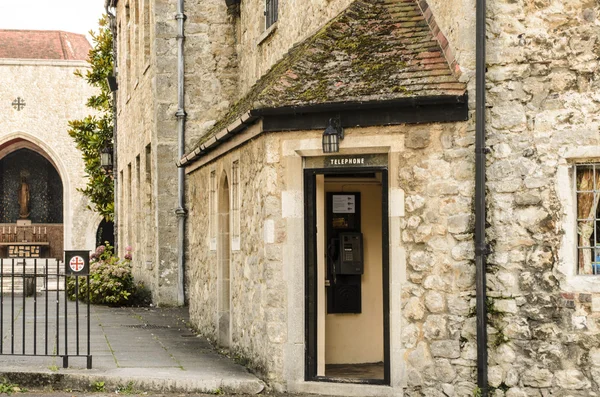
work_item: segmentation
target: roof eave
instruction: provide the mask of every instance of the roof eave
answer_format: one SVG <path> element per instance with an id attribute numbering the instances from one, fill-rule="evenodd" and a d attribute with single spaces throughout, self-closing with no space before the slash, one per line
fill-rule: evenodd
<path id="1" fill-rule="evenodd" d="M 246 113 L 232 124 L 216 133 L 194 150 L 184 156 L 176 163 L 177 167 L 188 167 L 221 144 L 243 131 L 259 119 L 263 119 L 262 132 L 268 132 L 310 130 L 325 128 L 328 119 L 334 116 L 340 116 L 343 127 L 366 127 L 378 125 L 389 125 L 446 122 L 456 122 L 468 120 L 468 97 L 466 92 L 461 95 L 444 95 L 421 97 L 411 97 L 377 101 L 366 101 L 327 103 L 308 105 L 253 109 Z"/>

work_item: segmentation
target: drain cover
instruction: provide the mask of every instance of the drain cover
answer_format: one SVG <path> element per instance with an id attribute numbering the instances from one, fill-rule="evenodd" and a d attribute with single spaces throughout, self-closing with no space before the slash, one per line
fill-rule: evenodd
<path id="1" fill-rule="evenodd" d="M 164 329 L 171 328 L 168 326 L 161 325 L 147 324 L 137 324 L 135 325 L 125 325 L 125 327 L 139 329 Z"/>

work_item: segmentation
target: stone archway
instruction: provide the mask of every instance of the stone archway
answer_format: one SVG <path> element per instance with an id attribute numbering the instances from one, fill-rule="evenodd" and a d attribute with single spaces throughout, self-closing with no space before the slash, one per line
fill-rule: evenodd
<path id="1" fill-rule="evenodd" d="M 224 171 L 219 181 L 218 200 L 218 244 L 217 248 L 219 289 L 218 294 L 218 339 L 220 346 L 229 347 L 231 343 L 231 324 L 230 303 L 231 295 L 230 272 L 230 210 L 229 185 L 227 175 Z"/>
<path id="2" fill-rule="evenodd" d="M 24 139 L 14 139 L 0 145 L 0 215 L 0 256 L 9 257 L 50 257 L 61 258 L 64 244 L 64 189 L 63 182 L 55 163 L 45 151 L 33 143 Z"/>

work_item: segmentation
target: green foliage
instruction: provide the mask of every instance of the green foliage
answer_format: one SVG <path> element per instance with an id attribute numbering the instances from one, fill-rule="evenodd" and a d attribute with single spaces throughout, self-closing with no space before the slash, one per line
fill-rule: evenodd
<path id="1" fill-rule="evenodd" d="M 2 378 L 0 382 L 0 394 L 9 394 L 9 395 L 15 392 L 21 391 L 21 390 L 18 386 L 18 385 L 10 383 L 7 378 Z"/>
<path id="2" fill-rule="evenodd" d="M 112 94 L 107 83 L 107 77 L 113 75 L 113 38 L 107 17 L 105 15 L 99 22 L 100 27 L 97 33 L 91 32 L 94 45 L 89 54 L 89 61 L 92 67 L 84 73 L 78 70 L 75 74 L 85 79 L 88 84 L 99 89 L 98 93 L 87 99 L 87 106 L 95 111 L 84 119 L 69 121 L 69 135 L 73 138 L 82 154 L 86 173 L 89 178 L 86 187 L 79 190 L 88 197 L 92 205 L 88 207 L 97 212 L 107 220 L 114 220 L 114 186 L 112 176 L 107 174 L 100 166 L 100 153 L 103 148 L 108 147 L 112 149 L 113 143 L 113 127 L 114 123 Z"/>
<path id="3" fill-rule="evenodd" d="M 505 343 L 507 343 L 511 340 L 504 333 L 502 329 L 498 329 L 496 336 L 492 343 L 491 342 L 492 347 L 496 348 Z"/>
<path id="4" fill-rule="evenodd" d="M 113 247 L 106 243 L 106 245 L 99 246 L 92 255 L 90 265 L 89 288 L 90 302 L 94 304 L 117 305 L 124 305 L 130 303 L 130 296 L 136 293 L 136 288 L 131 271 L 131 253 L 128 251 L 123 260 L 113 254 Z M 88 286 L 84 278 L 80 278 L 78 298 L 86 302 L 88 294 Z M 67 284 L 68 294 L 71 299 L 76 299 L 76 277 L 69 277 Z"/>
<path id="5" fill-rule="evenodd" d="M 117 394 L 129 395 L 136 394 L 140 394 L 140 391 L 134 388 L 134 384 L 132 380 L 125 385 L 126 386 L 120 385 L 118 386 L 116 390 Z"/>
<path id="6" fill-rule="evenodd" d="M 94 392 L 105 392 L 105 382 L 103 381 L 97 381 L 93 383 L 92 387 Z"/>
<path id="7" fill-rule="evenodd" d="M 478 387 L 476 387 L 473 392 L 473 397 L 481 397 L 482 395 L 482 390 Z"/>

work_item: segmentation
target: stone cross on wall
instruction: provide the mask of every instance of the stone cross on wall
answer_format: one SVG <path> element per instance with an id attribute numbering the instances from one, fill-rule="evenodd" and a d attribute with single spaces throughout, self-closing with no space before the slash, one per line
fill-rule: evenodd
<path id="1" fill-rule="evenodd" d="M 24 101 L 21 97 L 19 97 L 12 102 L 12 106 L 18 111 L 22 110 L 25 106 L 26 105 Z"/>

